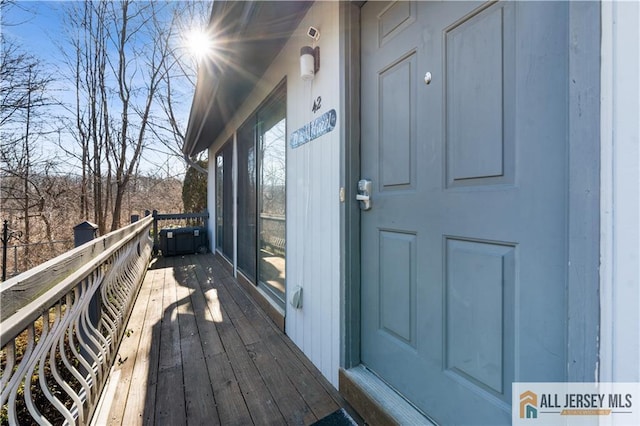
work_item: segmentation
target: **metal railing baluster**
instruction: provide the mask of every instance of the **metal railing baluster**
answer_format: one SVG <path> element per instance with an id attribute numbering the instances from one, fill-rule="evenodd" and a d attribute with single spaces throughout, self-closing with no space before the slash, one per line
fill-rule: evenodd
<path id="1" fill-rule="evenodd" d="M 17 297 L 15 300 L 2 300 L 3 308 L 8 307 L 13 313 L 2 317 L 0 327 L 4 332 L 0 335 L 2 355 L 0 386 L 0 404 L 3 408 L 2 418 L 10 424 L 38 423 L 43 424 L 87 424 L 90 420 L 117 354 L 116 349 L 126 330 L 126 324 L 151 257 L 153 245 L 149 234 L 153 221 L 151 216 L 127 227 L 92 241 L 38 267 L 4 282 L 0 294 L 0 298 Z M 38 293 L 30 290 L 33 296 L 25 296 L 21 288 L 32 288 L 31 282 L 44 283 L 44 289 Z M 98 317 L 91 313 L 92 300 L 98 300 Z M 52 276 L 60 277 L 60 281 L 47 285 Z"/>

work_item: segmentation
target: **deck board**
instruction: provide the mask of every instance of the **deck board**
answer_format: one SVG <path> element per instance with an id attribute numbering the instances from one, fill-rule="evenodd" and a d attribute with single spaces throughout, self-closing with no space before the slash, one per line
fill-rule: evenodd
<path id="1" fill-rule="evenodd" d="M 178 271 L 184 272 L 176 274 L 179 284 L 177 288 L 179 325 L 180 331 L 180 346 L 183 362 L 184 390 L 187 424 L 200 425 L 206 424 L 215 425 L 220 423 L 210 382 L 207 372 L 207 367 L 198 326 L 198 322 L 204 321 L 204 311 L 194 309 L 192 298 L 201 297 L 197 292 L 199 284 L 186 270 L 188 265 L 185 263 L 186 259 L 177 259 Z"/>
<path id="2" fill-rule="evenodd" d="M 146 420 L 144 416 L 149 414 L 144 410 L 148 403 L 153 403 L 155 398 L 157 379 L 157 369 L 158 347 L 152 343 L 159 337 L 154 325 L 160 321 L 162 312 L 157 301 L 162 299 L 163 281 L 159 276 L 153 275 L 143 324 L 141 329 L 135 330 L 128 327 L 130 336 L 136 333 L 140 334 L 135 358 L 135 362 L 130 383 L 129 394 L 123 416 L 123 420 L 135 418 L 138 424 L 153 423 L 153 418 Z M 129 362 L 123 359 L 123 363 Z"/>
<path id="3" fill-rule="evenodd" d="M 144 403 L 143 411 L 145 416 L 143 419 L 143 424 L 150 425 L 155 423 L 155 409 L 150 407 L 155 407 L 157 391 L 159 363 L 157 361 L 160 355 L 160 345 L 155 344 L 161 337 L 161 328 L 156 325 L 161 323 L 163 312 L 164 284 L 164 273 L 153 274 L 153 287 L 150 295 L 145 322 L 148 328 L 143 329 L 143 333 L 151 337 L 148 360 L 148 375 L 147 390 Z"/>
<path id="4" fill-rule="evenodd" d="M 104 394 L 112 396 L 103 400 L 94 419 L 107 419 L 108 424 L 199 424 L 224 425 L 271 424 L 309 425 L 343 406 L 351 410 L 339 394 L 290 340 L 275 325 L 213 255 L 158 258 L 148 271 L 136 302 L 128 327 L 133 333 L 122 341 L 119 352 L 124 362 L 113 365 L 110 381 L 115 390 Z"/>
<path id="5" fill-rule="evenodd" d="M 240 286 L 236 285 L 234 280 L 230 276 L 223 280 L 227 289 L 250 323 L 254 325 L 259 335 L 263 336 L 263 340 L 269 344 L 267 348 L 278 362 L 279 368 L 287 372 L 290 380 L 300 394 L 308 403 L 316 417 L 319 419 L 337 410 L 340 406 L 345 405 L 345 401 L 336 393 L 329 392 L 331 386 L 325 379 L 320 380 L 319 372 L 311 364 L 312 372 L 302 362 L 296 354 L 304 356 L 293 344 L 288 337 L 270 323 L 263 320 L 262 312 L 254 308 L 254 304 Z M 210 273 L 223 273 L 214 269 L 218 266 L 214 264 L 205 266 L 211 269 Z M 328 388 L 323 387 L 323 382 Z M 290 348 L 287 343 L 292 344 Z"/>
<path id="6" fill-rule="evenodd" d="M 137 349 L 140 345 L 140 341 L 142 336 L 142 330 L 149 300 L 153 286 L 154 275 L 147 274 L 137 298 L 137 302 L 132 310 L 127 329 L 128 330 L 119 349 L 116 364 L 112 370 L 111 377 L 119 377 L 118 385 L 118 391 L 114 393 L 112 405 L 118 408 L 110 411 L 108 418 L 103 419 L 111 425 L 123 424 L 124 411 L 129 399 L 133 400 L 137 398 L 133 393 L 129 396 L 130 384 L 138 353 Z"/>
<path id="7" fill-rule="evenodd" d="M 154 406 L 147 407 L 148 412 L 154 411 L 154 424 L 186 424 L 186 414 L 184 396 L 183 369 L 182 355 L 180 348 L 180 333 L 176 291 L 177 285 L 173 271 L 174 263 L 165 259 L 157 259 L 156 268 L 146 273 L 162 274 L 164 278 L 164 287 L 162 303 L 163 313 L 162 322 L 155 325 L 160 329 L 161 337 L 159 342 L 158 381 Z"/>

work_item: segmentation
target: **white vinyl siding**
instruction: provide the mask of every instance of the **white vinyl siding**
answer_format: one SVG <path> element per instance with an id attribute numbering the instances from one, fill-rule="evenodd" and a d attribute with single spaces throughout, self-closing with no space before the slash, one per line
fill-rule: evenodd
<path id="1" fill-rule="evenodd" d="M 225 130 L 209 149 L 209 158 L 213 158 L 221 146 L 261 104 L 282 79 L 286 77 L 287 107 L 287 177 L 286 272 L 287 282 L 285 332 L 333 385 L 338 387 L 340 337 L 340 129 L 343 123 L 337 122 L 335 130 L 292 150 L 289 141 L 291 133 L 333 108 L 338 112 L 340 99 L 339 72 L 338 16 L 339 2 L 316 2 L 234 117 L 228 122 Z M 314 45 L 320 47 L 320 69 L 313 81 L 304 81 L 300 78 L 299 61 L 300 47 L 314 44 L 306 34 L 309 25 L 317 28 L 322 36 Z M 290 303 L 293 292 L 299 286 L 303 288 L 303 308 L 298 310 L 293 308 Z M 209 188 L 215 188 L 215 169 L 210 166 Z M 317 97 L 321 97 L 321 109 L 314 113 L 312 107 Z M 209 195 L 210 211 L 214 205 L 214 195 Z"/>

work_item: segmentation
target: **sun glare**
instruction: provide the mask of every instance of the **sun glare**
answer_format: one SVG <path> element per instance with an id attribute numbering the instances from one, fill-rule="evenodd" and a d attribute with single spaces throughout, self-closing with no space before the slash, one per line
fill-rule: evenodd
<path id="1" fill-rule="evenodd" d="M 207 32 L 200 30 L 193 30 L 188 33 L 186 40 L 188 49 L 195 58 L 199 60 L 207 56 L 211 52 L 212 48 L 212 41 L 209 36 Z"/>

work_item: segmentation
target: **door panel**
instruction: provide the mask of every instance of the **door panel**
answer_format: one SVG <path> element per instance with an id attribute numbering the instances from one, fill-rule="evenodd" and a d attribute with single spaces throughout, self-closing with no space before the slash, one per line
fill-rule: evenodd
<path id="1" fill-rule="evenodd" d="M 414 347 L 416 346 L 415 335 L 415 297 L 416 235 L 383 230 L 379 233 L 380 250 L 379 272 L 380 282 L 380 329 L 386 331 L 392 336 Z"/>
<path id="2" fill-rule="evenodd" d="M 416 89 L 415 79 L 416 71 L 416 56 L 413 52 L 407 56 L 398 60 L 380 73 L 379 79 L 378 96 L 380 108 L 379 116 L 387 118 L 383 121 L 379 121 L 379 128 L 381 151 L 381 158 L 385 159 L 380 164 L 380 179 L 384 188 L 389 189 L 410 186 L 412 182 L 412 172 L 415 168 L 415 158 L 413 150 L 415 146 L 415 131 L 413 127 L 415 120 L 414 94 Z"/>
<path id="3" fill-rule="evenodd" d="M 446 142 L 448 150 L 449 164 L 448 174 L 453 182 L 503 176 L 504 115 L 503 102 L 505 98 L 503 90 L 503 75 L 513 72 L 513 49 L 505 49 L 505 34 L 509 43 L 513 43 L 513 15 L 508 13 L 506 17 L 503 8 L 491 8 L 484 13 L 476 14 L 458 22 L 444 31 L 444 44 L 446 87 Z"/>
<path id="4" fill-rule="evenodd" d="M 514 322 L 512 303 L 504 303 L 513 301 L 515 250 L 514 246 L 446 238 L 445 255 L 446 328 L 445 346 L 447 370 L 486 389 L 502 395 L 509 383 L 504 383 L 505 367 L 504 362 L 505 347 L 511 348 L 513 344 L 511 331 L 505 333 Z"/>
<path id="5" fill-rule="evenodd" d="M 510 424 L 511 385 L 513 381 L 562 381 L 566 374 L 566 290 L 567 94 L 567 6 L 563 3 L 505 2 L 482 4 L 475 2 L 368 2 L 362 7 L 361 94 L 361 177 L 373 179 L 372 210 L 361 212 L 362 318 L 361 361 L 433 419 L 444 424 Z M 433 75 L 429 85 L 423 79 L 427 71 Z"/>

